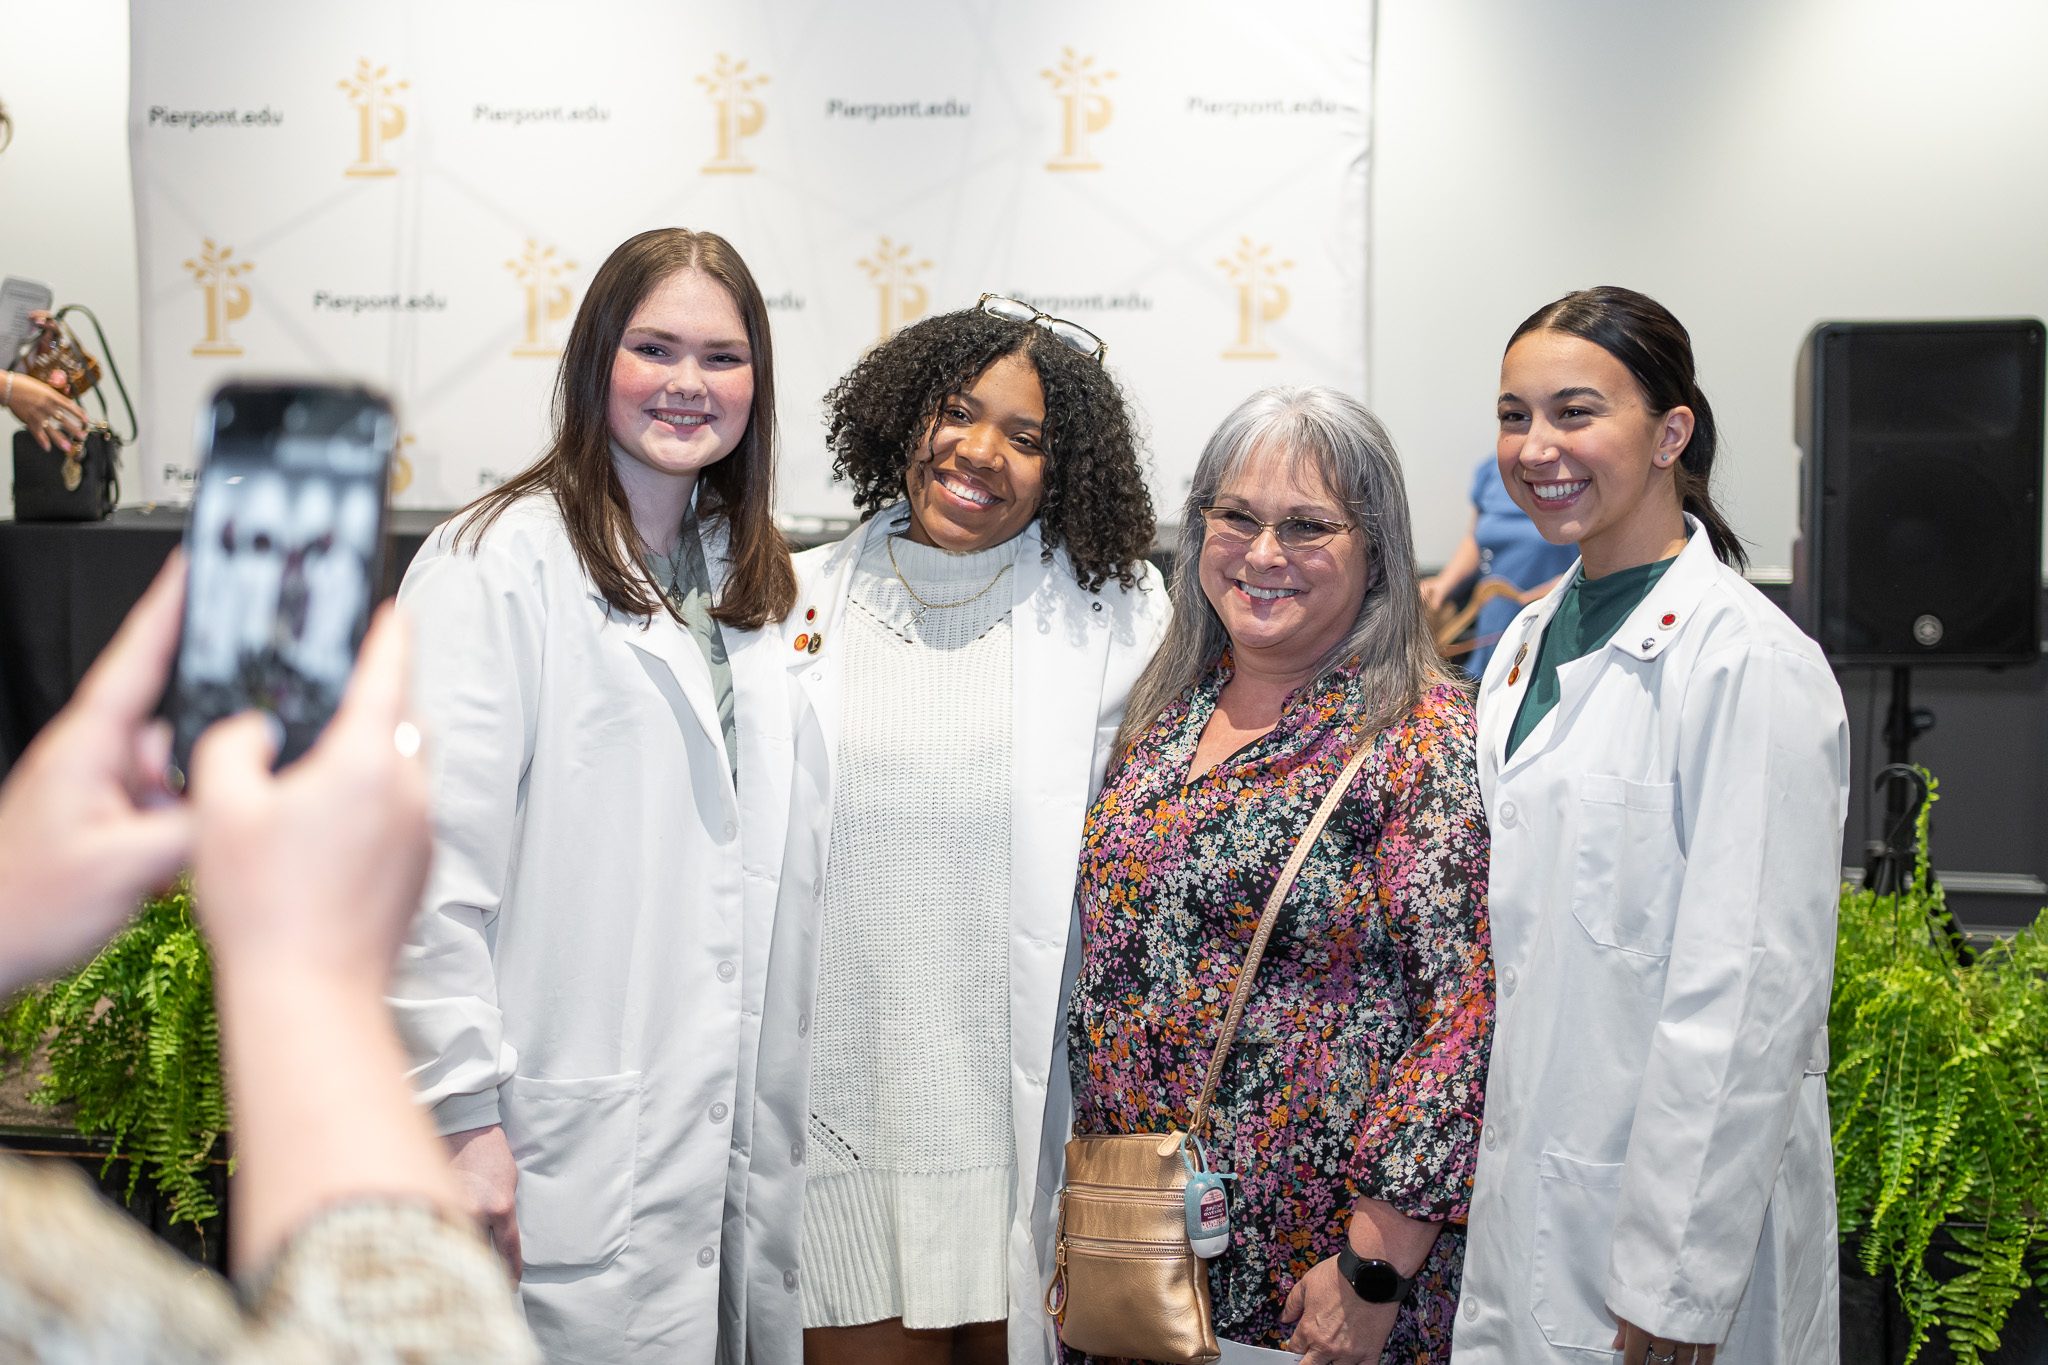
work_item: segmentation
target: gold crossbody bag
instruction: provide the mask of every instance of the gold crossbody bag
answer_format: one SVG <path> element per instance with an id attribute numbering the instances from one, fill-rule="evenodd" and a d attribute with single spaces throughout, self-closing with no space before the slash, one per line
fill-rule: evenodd
<path id="1" fill-rule="evenodd" d="M 1368 736 L 1323 799 L 1270 892 L 1223 1021 L 1187 1131 L 1075 1136 L 1065 1146 L 1066 1178 L 1061 1195 L 1053 1280 L 1046 1297 L 1064 1345 L 1091 1355 L 1163 1362 L 1167 1365 L 1206 1365 L 1221 1356 L 1214 1330 L 1206 1265 L 1194 1252 L 1187 1232 L 1185 1192 L 1191 1168 L 1183 1149 L 1200 1135 L 1278 912 L 1310 850 L 1373 747 Z"/>

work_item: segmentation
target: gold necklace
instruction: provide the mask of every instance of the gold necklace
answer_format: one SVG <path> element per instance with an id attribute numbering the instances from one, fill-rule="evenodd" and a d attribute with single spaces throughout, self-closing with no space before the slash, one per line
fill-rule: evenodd
<path id="1" fill-rule="evenodd" d="M 893 552 L 894 534 L 885 538 L 885 545 L 893 570 L 906 591 L 918 605 L 912 614 L 911 624 L 918 625 L 929 610 L 956 608 L 970 604 L 993 589 L 1010 567 L 1006 563 L 988 584 L 968 598 L 953 603 L 930 603 L 921 597 L 902 574 Z"/>

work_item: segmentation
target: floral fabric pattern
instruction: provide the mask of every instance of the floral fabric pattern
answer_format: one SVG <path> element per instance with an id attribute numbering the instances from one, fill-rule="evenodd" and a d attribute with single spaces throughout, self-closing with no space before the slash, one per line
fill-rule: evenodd
<path id="1" fill-rule="evenodd" d="M 1368 1195 L 1420 1220 L 1463 1220 L 1470 1195 L 1492 1030 L 1493 988 L 1487 915 L 1488 827 L 1478 787 L 1473 709 L 1461 690 L 1440 685 L 1376 737 L 1364 734 L 1365 702 L 1356 669 L 1345 669 L 1289 698 L 1277 727 L 1190 783 L 1185 775 L 1231 669 L 1229 657 L 1158 719 L 1111 774 L 1086 823 L 1079 888 L 1084 950 L 1067 1031 L 1077 1133 L 1160 1131 L 1186 1126 L 1265 899 L 1316 808 L 1362 740 L 1374 747 L 1289 890 L 1262 962 L 1204 1135 L 1212 1167 L 1234 1173 L 1231 1248 L 1209 1264 L 1216 1330 L 1223 1337 L 1279 1348 L 1293 1332 L 1279 1317 L 1296 1280 L 1343 1245 L 1354 1199 Z M 1448 1361 L 1465 1238 L 1454 1228 L 1440 1237 L 1382 1355 L 1388 1365 Z"/>

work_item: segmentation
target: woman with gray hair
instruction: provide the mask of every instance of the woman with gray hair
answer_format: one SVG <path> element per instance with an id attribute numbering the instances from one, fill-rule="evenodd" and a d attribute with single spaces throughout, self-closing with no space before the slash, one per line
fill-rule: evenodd
<path id="1" fill-rule="evenodd" d="M 1314 812 L 1362 748 L 1367 754 L 1282 902 L 1204 1131 L 1210 1168 L 1236 1174 L 1229 1246 L 1209 1266 L 1215 1329 L 1228 1362 L 1299 1352 L 1313 1365 L 1447 1361 L 1463 1256 L 1461 1228 L 1472 1178 L 1492 1023 L 1492 988 L 1486 909 L 1488 829 L 1479 791 L 1470 698 L 1437 659 L 1420 609 L 1403 481 L 1389 435 L 1361 403 L 1326 388 L 1273 388 L 1252 396 L 1225 420 L 1206 446 L 1187 498 L 1176 569 L 1178 609 L 1168 637 L 1132 692 L 1112 770 L 1086 824 L 1078 895 L 1085 943 L 1067 1031 L 1077 1134 L 1185 1130 L 1267 898 Z"/>

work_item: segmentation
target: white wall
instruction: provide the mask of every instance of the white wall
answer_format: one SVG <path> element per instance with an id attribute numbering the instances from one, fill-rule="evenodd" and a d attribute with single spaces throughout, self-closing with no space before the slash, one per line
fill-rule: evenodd
<path id="1" fill-rule="evenodd" d="M 0 96 L 14 122 L 13 142 L 0 156 L 0 273 L 37 279 L 51 286 L 58 304 L 83 303 L 97 315 L 133 396 L 139 362 L 139 296 L 127 145 L 128 21 L 124 0 L 66 0 L 60 5 L 31 0 L 0 0 Z M 0 411 L 0 506 L 11 516 L 12 416 Z M 123 486 L 135 489 L 136 451 L 124 451 Z M 110 382 L 106 387 L 118 430 L 126 431 L 126 420 Z M 99 351 L 89 323 L 74 316 L 89 350 Z M 190 431 L 168 436 L 189 445 Z M 89 398 L 86 409 L 97 416 L 97 404 Z"/>
<path id="2" fill-rule="evenodd" d="M 1463 530 L 1470 466 L 1490 448 L 1499 349 L 1520 318 L 1569 289 L 1597 283 L 1629 284 L 1663 299 L 1691 329 L 1725 438 L 1719 493 L 1761 567 L 1787 564 L 1796 511 L 1791 372 L 1800 340 L 1814 322 L 1833 318 L 2048 315 L 2048 79 L 2048 7 L 2026 0 L 1379 0 L 1374 203 L 1373 401 L 1405 449 L 1423 560 L 1439 561 Z M 0 97 L 16 116 L 16 141 L 0 158 L 0 273 L 30 275 L 99 310 L 118 358 L 137 356 L 137 302 L 125 128 L 127 17 L 122 0 L 0 0 Z"/>
<path id="3" fill-rule="evenodd" d="M 1819 319 L 2048 315 L 2048 79 L 2048 5 L 1977 0 L 1539 0 L 1379 0 L 1372 399 L 1405 451 L 1423 561 L 1439 561 L 1463 530 L 1470 466 L 1490 448 L 1500 352 L 1513 327 L 1537 307 L 1576 287 L 1623 284 L 1657 296 L 1688 326 L 1724 437 L 1718 495 L 1761 570 L 1787 564 L 1796 521 L 1793 367 L 1802 336 Z"/>

